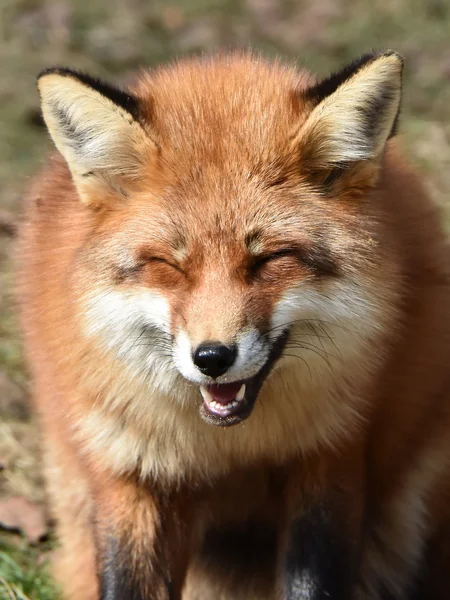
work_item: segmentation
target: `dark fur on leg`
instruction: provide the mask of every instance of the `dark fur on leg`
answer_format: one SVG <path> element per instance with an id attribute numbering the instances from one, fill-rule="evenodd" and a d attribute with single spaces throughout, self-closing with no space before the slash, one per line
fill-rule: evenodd
<path id="1" fill-rule="evenodd" d="M 150 561 L 150 557 L 139 556 L 139 565 L 131 563 L 133 550 L 127 543 L 110 536 L 103 549 L 99 572 L 100 588 L 100 600 L 175 600 L 172 583 L 166 573 L 162 572 L 154 561 Z M 153 581 L 153 589 L 149 590 L 149 575 Z"/>
<path id="2" fill-rule="evenodd" d="M 288 548 L 285 563 L 286 580 L 285 585 L 285 600 L 350 600 L 353 581 L 352 553 L 348 543 L 337 532 L 330 520 L 330 512 L 322 506 L 316 506 L 294 522 L 290 528 Z"/>

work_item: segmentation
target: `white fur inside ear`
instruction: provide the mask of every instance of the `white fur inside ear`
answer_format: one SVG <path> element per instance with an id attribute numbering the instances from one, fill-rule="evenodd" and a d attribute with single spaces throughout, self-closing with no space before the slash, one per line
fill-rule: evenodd
<path id="1" fill-rule="evenodd" d="M 50 73 L 41 77 L 38 84 L 41 96 L 43 116 L 54 143 L 66 160 L 76 183 L 83 184 L 82 178 L 88 176 L 101 173 L 104 178 L 109 179 L 123 175 L 133 176 L 138 171 L 143 149 L 152 145 L 150 140 L 139 123 L 124 109 L 95 89 L 71 76 L 54 73 Z"/>
<path id="2" fill-rule="evenodd" d="M 345 163 L 376 158 L 381 154 L 390 135 L 399 110 L 401 95 L 401 81 L 402 63 L 400 57 L 394 54 L 388 54 L 380 57 L 365 65 L 314 108 L 301 130 L 300 134 L 307 153 L 311 152 L 313 161 L 318 168 L 324 168 Z"/>

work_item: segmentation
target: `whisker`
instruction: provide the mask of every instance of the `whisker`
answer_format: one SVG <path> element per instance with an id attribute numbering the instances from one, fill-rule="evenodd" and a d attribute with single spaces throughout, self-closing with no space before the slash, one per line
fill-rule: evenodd
<path id="1" fill-rule="evenodd" d="M 286 328 L 292 325 L 297 324 L 304 324 L 307 326 L 313 326 L 316 324 L 332 326 L 338 328 L 351 332 L 355 332 L 355 330 L 347 327 L 336 322 L 327 321 L 322 319 L 316 318 L 307 319 L 305 318 L 301 318 L 295 320 L 289 321 L 273 327 L 268 330 L 262 334 L 262 337 L 267 337 L 271 333 L 276 330 L 282 328 Z"/>
<path id="2" fill-rule="evenodd" d="M 302 349 L 314 352 L 320 356 L 328 362 L 330 357 L 331 358 L 337 361 L 341 361 L 341 357 L 337 357 L 332 354 L 328 352 L 323 348 L 319 348 L 311 344 L 303 343 L 296 343 L 285 346 L 289 349 Z M 331 364 L 328 365 L 331 367 Z"/>
<path id="3" fill-rule="evenodd" d="M 300 360 L 305 364 L 308 369 L 310 377 L 311 379 L 312 377 L 312 373 L 310 367 L 308 363 L 304 358 L 294 354 L 291 354 L 283 353 L 283 356 L 294 358 L 296 358 Z"/>

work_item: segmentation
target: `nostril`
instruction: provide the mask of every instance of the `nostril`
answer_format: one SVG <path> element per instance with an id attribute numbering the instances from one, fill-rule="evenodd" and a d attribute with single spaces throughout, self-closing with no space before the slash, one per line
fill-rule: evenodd
<path id="1" fill-rule="evenodd" d="M 193 362 L 201 372 L 211 377 L 216 378 L 223 374 L 231 367 L 235 360 L 237 355 L 237 350 L 236 346 L 228 346 L 210 342 L 198 345 L 193 357 Z"/>

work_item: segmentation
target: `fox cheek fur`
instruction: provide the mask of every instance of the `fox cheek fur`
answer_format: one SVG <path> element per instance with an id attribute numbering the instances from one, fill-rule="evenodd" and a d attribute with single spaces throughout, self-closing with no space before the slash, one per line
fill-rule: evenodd
<path id="1" fill-rule="evenodd" d="M 400 107 L 402 59 L 394 52 L 368 54 L 320 82 L 306 73 L 243 53 L 188 60 L 144 74 L 125 92 L 81 73 L 61 68 L 46 70 L 39 79 L 43 116 L 58 152 L 31 185 L 19 242 L 19 295 L 26 350 L 33 379 L 34 401 L 43 432 L 43 453 L 49 497 L 62 546 L 56 572 L 67 600 L 236 600 L 386 600 L 447 600 L 450 478 L 448 440 L 450 428 L 448 361 L 450 352 L 448 247 L 437 217 L 416 176 L 401 160 L 394 141 Z"/>

